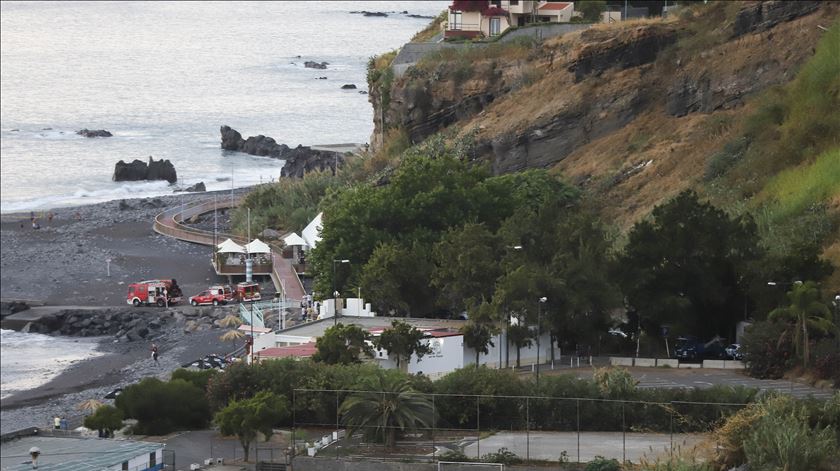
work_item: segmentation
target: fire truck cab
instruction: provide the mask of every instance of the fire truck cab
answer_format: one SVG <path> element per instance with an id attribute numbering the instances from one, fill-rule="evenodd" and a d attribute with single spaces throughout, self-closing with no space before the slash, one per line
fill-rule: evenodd
<path id="1" fill-rule="evenodd" d="M 258 283 L 252 282 L 241 282 L 236 285 L 236 298 L 241 302 L 253 301 L 257 301 L 261 299 L 260 291 L 260 287 Z"/>
<path id="2" fill-rule="evenodd" d="M 127 304 L 133 305 L 136 307 L 143 305 L 156 305 L 161 307 L 178 303 L 181 299 L 182 293 L 175 279 L 167 279 L 163 280 L 147 280 L 130 284 L 126 300 Z"/>

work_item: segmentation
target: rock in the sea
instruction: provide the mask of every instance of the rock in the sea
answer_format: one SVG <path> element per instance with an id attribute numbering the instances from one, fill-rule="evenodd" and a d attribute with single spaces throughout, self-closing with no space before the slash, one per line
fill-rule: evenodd
<path id="1" fill-rule="evenodd" d="M 306 68 L 319 69 L 326 69 L 329 64 L 328 62 L 304 61 L 304 67 Z"/>
<path id="2" fill-rule="evenodd" d="M 89 138 L 104 137 L 112 137 L 112 133 L 108 131 L 103 129 L 97 130 L 90 130 L 85 128 L 76 132 L 76 134 Z"/>
<path id="3" fill-rule="evenodd" d="M 342 85 L 341 89 L 355 89 L 357 88 L 355 84 L 346 84 Z"/>
<path id="4" fill-rule="evenodd" d="M 389 15 L 385 12 L 373 11 L 352 11 L 349 13 L 354 14 L 360 14 L 367 17 L 386 17 Z"/>
<path id="5" fill-rule="evenodd" d="M 295 148 L 291 148 L 283 144 L 279 144 L 272 138 L 261 135 L 249 137 L 247 140 L 242 138 L 241 134 L 228 126 L 224 125 L 220 127 L 221 137 L 221 147 L 226 150 L 244 152 L 252 155 L 265 156 L 281 159 L 286 161 L 281 172 L 282 176 L 302 178 L 305 173 L 315 170 L 323 171 L 329 169 L 335 169 L 335 165 L 342 165 L 344 161 L 344 154 L 330 151 L 315 150 L 309 147 L 299 145 Z"/>
<path id="6" fill-rule="evenodd" d="M 179 189 L 173 190 L 176 192 L 204 192 L 206 191 L 206 187 L 203 181 L 183 189 Z"/>
<path id="7" fill-rule="evenodd" d="M 121 160 L 116 164 L 113 179 L 115 181 L 165 180 L 171 183 L 175 183 L 177 179 L 176 171 L 172 163 L 168 160 L 163 160 L 155 161 L 150 155 L 148 164 L 136 159 L 130 163 L 126 163 Z"/>

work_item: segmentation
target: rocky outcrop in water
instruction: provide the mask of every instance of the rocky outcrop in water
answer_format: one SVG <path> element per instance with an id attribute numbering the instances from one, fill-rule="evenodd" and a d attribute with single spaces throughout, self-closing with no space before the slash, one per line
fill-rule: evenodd
<path id="1" fill-rule="evenodd" d="M 307 172 L 314 171 L 334 170 L 337 165 L 342 165 L 344 161 L 344 155 L 337 152 L 317 150 L 300 145 L 293 149 L 283 144 L 278 144 L 273 138 L 261 135 L 253 136 L 243 139 L 239 132 L 223 124 L 220 129 L 221 135 L 221 145 L 222 149 L 247 153 L 253 155 L 270 157 L 285 160 L 286 162 L 282 170 L 282 176 L 300 178 Z"/>
<path id="2" fill-rule="evenodd" d="M 355 84 L 346 84 L 342 85 L 341 89 L 355 89 L 357 88 Z"/>
<path id="3" fill-rule="evenodd" d="M 307 68 L 317 69 L 321 70 L 326 69 L 329 64 L 328 62 L 304 61 L 304 67 Z"/>
<path id="4" fill-rule="evenodd" d="M 176 192 L 204 192 L 206 191 L 206 187 L 203 181 L 183 189 L 179 189 L 173 190 Z"/>
<path id="5" fill-rule="evenodd" d="M 149 163 L 144 162 L 136 159 L 130 163 L 126 163 L 121 160 L 114 167 L 114 182 L 150 180 L 165 180 L 172 184 L 178 181 L 178 175 L 175 171 L 175 167 L 169 160 L 156 160 L 149 156 Z"/>
<path id="6" fill-rule="evenodd" d="M 76 134 L 89 138 L 106 137 L 113 137 L 112 133 L 104 129 L 96 130 L 83 129 L 77 131 Z"/>

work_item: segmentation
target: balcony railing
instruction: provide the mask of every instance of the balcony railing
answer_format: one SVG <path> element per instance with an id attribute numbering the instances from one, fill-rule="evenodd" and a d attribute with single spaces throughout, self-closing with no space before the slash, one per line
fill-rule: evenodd
<path id="1" fill-rule="evenodd" d="M 480 31 L 480 24 L 468 23 L 450 23 L 446 26 L 448 31 Z"/>

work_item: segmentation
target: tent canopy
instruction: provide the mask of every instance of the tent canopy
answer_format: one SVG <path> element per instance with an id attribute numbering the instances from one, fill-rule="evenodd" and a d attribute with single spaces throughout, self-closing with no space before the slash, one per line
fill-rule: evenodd
<path id="1" fill-rule="evenodd" d="M 302 230 L 302 238 L 306 241 L 308 246 L 314 249 L 319 241 L 321 240 L 320 232 L 322 228 L 322 222 L 323 212 L 321 212 Z"/>
<path id="2" fill-rule="evenodd" d="M 302 237 L 295 233 L 291 233 L 283 239 L 284 243 L 288 246 L 307 246 L 306 241 Z"/>
<path id="3" fill-rule="evenodd" d="M 245 251 L 244 247 L 236 243 L 229 238 L 217 245 L 218 252 L 222 253 L 244 253 Z"/>
<path id="4" fill-rule="evenodd" d="M 248 253 L 270 253 L 270 248 L 267 244 L 263 242 L 258 239 L 254 239 L 254 240 L 245 246 Z"/>

